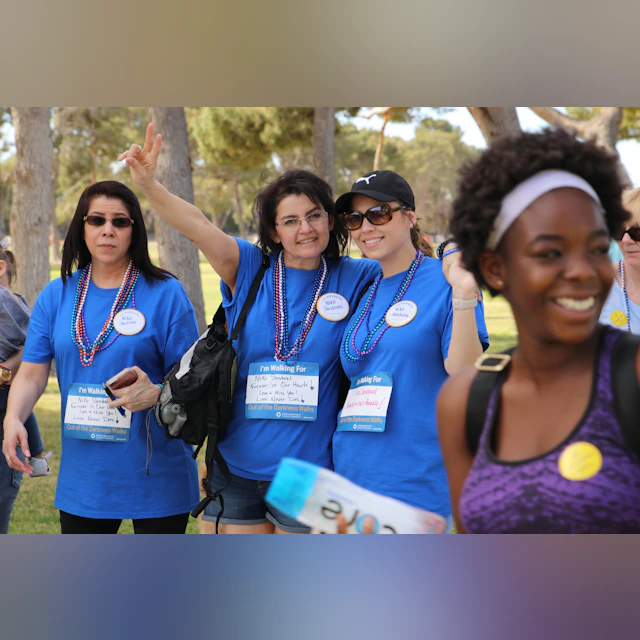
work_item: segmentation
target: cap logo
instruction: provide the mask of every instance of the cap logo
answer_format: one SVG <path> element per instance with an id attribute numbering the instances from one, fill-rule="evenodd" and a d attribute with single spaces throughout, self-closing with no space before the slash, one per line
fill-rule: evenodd
<path id="1" fill-rule="evenodd" d="M 362 177 L 357 180 L 355 184 L 359 183 L 361 181 L 365 181 L 368 186 L 370 181 L 370 180 L 375 177 L 376 177 L 377 174 L 373 174 L 371 175 L 366 177 Z"/>

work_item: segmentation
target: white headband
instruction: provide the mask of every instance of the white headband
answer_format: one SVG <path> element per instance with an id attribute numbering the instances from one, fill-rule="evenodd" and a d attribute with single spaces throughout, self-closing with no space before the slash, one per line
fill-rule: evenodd
<path id="1" fill-rule="evenodd" d="M 487 244 L 487 249 L 494 250 L 507 230 L 524 210 L 540 197 L 548 192 L 560 188 L 569 187 L 578 189 L 589 195 L 601 207 L 600 199 L 591 185 L 582 178 L 574 174 L 561 170 L 545 170 L 534 175 L 518 185 L 503 199 L 501 209 L 494 223 L 493 230 L 489 237 Z"/>

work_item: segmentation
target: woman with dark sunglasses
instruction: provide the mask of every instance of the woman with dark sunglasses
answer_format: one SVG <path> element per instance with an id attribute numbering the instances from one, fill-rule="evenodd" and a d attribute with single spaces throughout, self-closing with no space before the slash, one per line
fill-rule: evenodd
<path id="1" fill-rule="evenodd" d="M 342 365 L 352 384 L 338 420 L 338 427 L 333 439 L 333 457 L 335 472 L 374 492 L 395 498 L 451 519 L 451 508 L 445 471 L 436 431 L 435 402 L 438 391 L 448 376 L 478 358 L 489 343 L 481 303 L 476 295 L 477 285 L 472 275 L 461 267 L 454 243 L 445 246 L 444 263 L 434 258 L 419 229 L 411 186 L 393 171 L 375 171 L 357 180 L 350 191 L 337 200 L 336 209 L 352 237 L 365 256 L 378 261 L 382 271 L 363 296 L 344 333 L 340 354 Z"/>
<path id="2" fill-rule="evenodd" d="M 153 265 L 148 254 L 147 237 L 139 201 L 129 188 L 115 180 L 93 184 L 82 193 L 64 243 L 60 278 L 47 284 L 34 305 L 21 366 L 10 391 L 4 426 L 4 452 L 11 467 L 31 474 L 32 464 L 21 462 L 16 453 L 16 444 L 28 451 L 25 421 L 47 385 L 51 361 L 55 360 L 62 405 L 62 449 L 55 504 L 60 511 L 61 533 L 116 533 L 123 519 L 132 519 L 135 533 L 184 533 L 190 512 L 199 502 L 197 470 L 191 447 L 180 440 L 168 439 L 152 414 L 142 411 L 155 403 L 161 390 L 157 385 L 198 336 L 195 312 L 182 285 L 169 273 Z M 109 401 L 102 386 L 125 367 L 131 367 L 138 379 L 123 388 L 116 384 L 111 392 L 115 400 Z"/>
<path id="3" fill-rule="evenodd" d="M 261 190 L 252 207 L 259 223 L 259 246 L 228 235 L 209 221 L 197 207 L 168 192 L 154 177 L 162 139 L 149 124 L 144 146 L 134 145 L 119 157 L 130 167 L 133 181 L 140 187 L 157 213 L 199 247 L 218 275 L 230 334 L 266 253 L 268 266 L 234 347 L 238 355 L 238 371 L 229 424 L 219 449 L 232 474 L 229 480 L 216 465 L 211 488 L 223 498 L 207 505 L 203 519 L 221 524 L 222 533 L 307 533 L 309 529 L 266 503 L 265 494 L 283 456 L 296 457 L 324 467 L 331 466 L 331 440 L 335 427 L 341 374 L 338 354 L 341 337 L 353 306 L 365 284 L 379 271 L 376 263 L 342 256 L 348 238 L 343 226 L 335 217 L 331 188 L 324 180 L 305 170 L 288 170 Z"/>
<path id="4" fill-rule="evenodd" d="M 622 254 L 622 258 L 614 266 L 614 281 L 600 316 L 600 323 L 616 326 L 633 333 L 640 334 L 640 189 L 624 190 L 622 197 L 623 206 L 631 215 L 631 219 L 626 223 L 621 235 L 617 239 Z"/>
<path id="5" fill-rule="evenodd" d="M 502 294 L 511 306 L 518 331 L 516 350 L 494 362 L 478 363 L 478 368 L 493 367 L 493 372 L 468 366 L 445 383 L 438 399 L 438 427 L 451 490 L 457 532 L 475 533 L 619 533 L 640 531 L 640 466 L 637 453 L 637 416 L 630 423 L 615 391 L 616 364 L 631 365 L 626 380 L 634 397 L 639 393 L 640 353 L 627 347 L 624 332 L 597 322 L 614 278 L 608 254 L 611 237 L 618 237 L 629 216 L 621 204 L 621 188 L 616 157 L 591 142 L 582 142 L 562 129 L 502 136 L 462 171 L 450 227 L 460 245 L 464 264 L 493 295 Z M 477 438 L 467 436 L 467 413 L 482 405 Z M 496 375 L 481 399 L 474 381 Z"/>

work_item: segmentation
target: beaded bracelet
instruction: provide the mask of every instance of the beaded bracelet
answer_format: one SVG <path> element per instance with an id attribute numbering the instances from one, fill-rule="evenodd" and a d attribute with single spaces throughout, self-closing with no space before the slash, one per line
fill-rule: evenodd
<path id="1" fill-rule="evenodd" d="M 449 255 L 462 251 L 458 248 L 453 248 L 455 249 L 450 249 L 443 253 L 441 259 L 443 259 Z"/>
<path id="2" fill-rule="evenodd" d="M 443 260 L 443 253 L 446 246 L 450 243 L 456 243 L 455 239 L 452 237 L 445 240 L 437 247 L 436 251 L 436 255 L 439 259 Z"/>

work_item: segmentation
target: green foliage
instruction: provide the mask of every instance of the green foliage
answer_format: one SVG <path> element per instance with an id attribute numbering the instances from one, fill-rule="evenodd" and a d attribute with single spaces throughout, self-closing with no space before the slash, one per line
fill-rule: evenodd
<path id="1" fill-rule="evenodd" d="M 89 185 L 97 181 L 111 179 L 123 179 L 123 175 L 118 175 L 121 169 L 116 163 L 117 156 L 133 142 L 143 140 L 148 116 L 145 108 L 95 108 L 61 108 L 56 110 L 54 117 L 54 171 L 58 170 L 56 196 L 56 213 L 58 222 L 62 223 L 69 220 L 73 214 L 80 194 Z"/>
<path id="2" fill-rule="evenodd" d="M 451 205 L 455 192 L 458 170 L 462 163 L 478 154 L 478 150 L 463 143 L 461 131 L 454 126 L 450 132 L 447 127 L 441 127 L 437 122 L 417 128 L 415 138 L 405 144 L 402 155 L 402 171 L 398 171 L 411 184 L 416 200 L 416 211 L 423 221 L 422 228 L 429 232 L 446 233 Z"/>
<path id="3" fill-rule="evenodd" d="M 622 122 L 619 131 L 619 140 L 625 140 L 629 139 L 640 140 L 640 107 L 624 107 Z M 565 112 L 571 117 L 583 120 L 587 120 L 593 117 L 599 113 L 600 107 L 568 107 Z"/>

